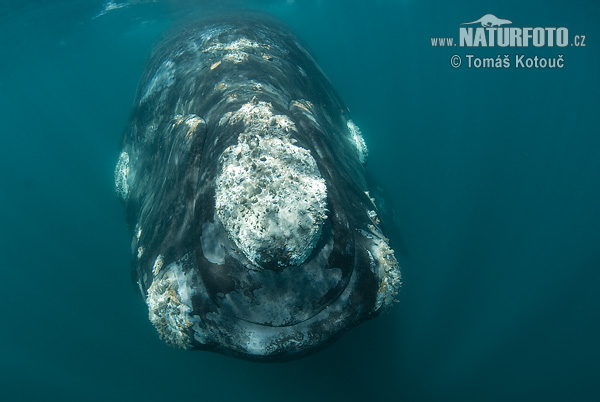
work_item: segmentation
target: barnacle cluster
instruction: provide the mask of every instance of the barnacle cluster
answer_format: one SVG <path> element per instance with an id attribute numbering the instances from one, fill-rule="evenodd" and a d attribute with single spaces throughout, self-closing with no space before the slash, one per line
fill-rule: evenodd
<path id="1" fill-rule="evenodd" d="M 253 101 L 245 104 L 228 119 L 229 125 L 243 122 L 245 130 L 238 136 L 238 143 L 227 148 L 220 157 L 220 169 L 216 182 L 216 206 L 217 214 L 230 238 L 251 262 L 258 267 L 276 269 L 301 264 L 310 254 L 319 238 L 321 227 L 326 217 L 326 202 L 327 190 L 316 163 L 309 150 L 296 146 L 289 133 L 295 130 L 295 123 L 285 115 L 274 115 L 270 103 Z"/>

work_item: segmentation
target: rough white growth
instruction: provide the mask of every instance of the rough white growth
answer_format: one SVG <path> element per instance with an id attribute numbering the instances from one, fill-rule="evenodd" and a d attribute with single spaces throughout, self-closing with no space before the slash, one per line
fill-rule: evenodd
<path id="1" fill-rule="evenodd" d="M 129 163 L 129 156 L 127 152 L 122 152 L 117 163 L 115 170 L 115 181 L 116 191 L 119 196 L 123 199 L 127 199 L 129 194 L 129 190 L 128 179 L 130 170 Z"/>
<path id="2" fill-rule="evenodd" d="M 172 263 L 167 266 L 162 276 L 155 278 L 147 293 L 147 297 L 146 301 L 149 309 L 149 319 L 158 331 L 160 338 L 170 345 L 187 349 L 191 347 L 190 330 L 194 323 L 191 314 L 191 290 L 188 283 L 190 279 L 184 274 L 180 263 Z"/>
<path id="3" fill-rule="evenodd" d="M 375 310 L 379 310 L 381 307 L 386 308 L 390 307 L 396 299 L 396 296 L 400 290 L 401 282 L 401 275 L 399 265 L 394 255 L 393 251 L 389 246 L 387 241 L 380 239 L 378 245 L 374 250 L 378 263 L 379 261 L 378 267 L 379 287 L 376 302 Z"/>
<path id="4" fill-rule="evenodd" d="M 189 128 L 188 132 L 186 134 L 186 138 L 190 138 L 192 133 L 195 131 L 199 124 L 204 123 L 204 120 L 198 116 L 194 114 L 189 114 L 191 115 L 188 115 L 185 121 Z"/>
<path id="5" fill-rule="evenodd" d="M 195 114 L 189 114 L 185 116 L 181 115 L 182 114 L 178 114 L 174 116 L 174 120 L 173 127 L 178 126 L 184 122 L 188 127 L 188 129 L 185 136 L 188 140 L 192 138 L 194 132 L 200 123 L 204 123 L 204 120 Z"/>
<path id="6" fill-rule="evenodd" d="M 380 221 L 377 215 L 376 211 L 372 210 L 370 210 L 367 212 L 369 217 L 374 224 L 378 225 L 380 222 Z"/>
<path id="7" fill-rule="evenodd" d="M 366 163 L 368 155 L 368 150 L 365 142 L 361 132 L 358 126 L 356 126 L 352 120 L 348 120 L 347 125 L 350 134 L 349 138 L 355 149 L 358 157 L 361 163 L 364 164 Z"/>
<path id="8" fill-rule="evenodd" d="M 157 276 L 161 269 L 162 269 L 164 262 L 162 254 L 159 254 L 154 262 L 152 271 L 154 276 Z"/>
<path id="9" fill-rule="evenodd" d="M 243 62 L 247 60 L 248 58 L 248 54 L 244 52 L 242 52 L 236 51 L 236 52 L 225 54 L 227 55 L 223 56 L 223 60 L 228 61 L 229 61 L 235 64 Z"/>
<path id="10" fill-rule="evenodd" d="M 217 43 L 207 47 L 203 52 L 216 52 L 214 51 L 228 52 L 223 56 L 223 60 L 235 63 L 240 63 L 246 61 L 248 58 L 248 53 L 245 52 L 250 49 L 255 49 L 261 47 L 269 48 L 267 45 L 263 45 L 245 38 L 241 38 L 229 43 Z"/>
<path id="11" fill-rule="evenodd" d="M 264 102 L 251 102 L 242 106 L 228 121 L 233 124 L 243 121 L 247 129 L 238 137 L 238 143 L 226 149 L 220 157 L 220 171 L 217 178 L 216 197 L 217 214 L 231 239 L 253 264 L 261 267 L 270 266 L 282 267 L 301 264 L 310 254 L 320 235 L 321 226 L 326 218 L 326 187 L 314 159 L 308 150 L 293 145 L 294 140 L 289 137 L 289 132 L 295 130 L 295 124 L 287 116 L 273 115 L 271 104 Z"/>
<path id="12" fill-rule="evenodd" d="M 211 52 L 216 50 L 227 51 L 241 51 L 246 50 L 250 48 L 258 48 L 262 46 L 258 43 L 250 40 L 246 38 L 241 38 L 229 43 L 217 43 L 207 47 L 203 52 Z"/>
<path id="13" fill-rule="evenodd" d="M 394 251 L 389 246 L 389 240 L 383 235 L 379 229 L 372 225 L 367 225 L 371 233 L 360 230 L 361 234 L 371 240 L 371 244 L 367 251 L 370 258 L 370 267 L 372 272 L 374 272 L 379 282 L 379 286 L 374 311 L 376 311 L 382 308 L 386 309 L 393 304 L 400 289 L 401 285 L 401 274 L 399 265 L 394 255 Z"/>
<path id="14" fill-rule="evenodd" d="M 375 198 L 371 197 L 369 191 L 366 191 L 364 192 L 365 194 L 369 199 L 374 207 L 376 207 L 377 206 Z"/>

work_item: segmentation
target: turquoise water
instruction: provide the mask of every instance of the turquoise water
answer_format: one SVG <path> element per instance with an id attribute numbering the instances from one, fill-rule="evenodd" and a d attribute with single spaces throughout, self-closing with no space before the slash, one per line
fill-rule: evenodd
<path id="1" fill-rule="evenodd" d="M 76 401 L 137 400 L 358 401 L 371 400 L 417 401 L 600 400 L 600 295 L 600 152 L 599 3 L 591 1 L 549 2 L 535 1 L 506 2 L 380 1 L 357 3 L 345 1 L 201 2 L 131 2 L 129 6 L 107 11 L 105 1 L 28 2 L 4 1 L 0 7 L 0 119 L 2 123 L 0 155 L 0 256 L 2 260 L 0 355 L 0 388 L 3 401 L 49 400 Z M 361 127 L 370 150 L 369 170 L 384 185 L 394 202 L 396 222 L 392 240 L 402 266 L 404 282 L 399 304 L 388 314 L 357 327 L 327 349 L 299 361 L 281 364 L 257 364 L 209 353 L 173 350 L 160 341 L 130 279 L 130 243 L 121 206 L 113 190 L 113 171 L 139 79 L 152 44 L 165 29 L 193 11 L 209 14 L 226 6 L 265 10 L 283 20 L 303 39 L 352 112 L 354 121 Z M 586 34 L 586 47 L 478 49 L 432 47 L 430 37 L 458 36 L 459 23 L 472 21 L 488 13 L 511 20 L 516 27 L 568 27 L 570 35 Z M 523 55 L 564 58 L 563 69 L 468 69 L 465 54 L 487 57 Z M 453 54 L 463 57 L 463 65 L 455 70 L 449 63 Z"/>

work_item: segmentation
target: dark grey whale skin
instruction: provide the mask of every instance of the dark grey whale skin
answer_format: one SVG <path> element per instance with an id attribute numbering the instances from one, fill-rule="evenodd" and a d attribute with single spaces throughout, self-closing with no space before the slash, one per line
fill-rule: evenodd
<path id="1" fill-rule="evenodd" d="M 380 282 L 373 270 L 369 249 L 373 249 L 373 238 L 382 238 L 376 222 L 367 213 L 375 208 L 367 192 L 364 169 L 348 137 L 348 111 L 317 64 L 293 35 L 283 26 L 267 17 L 245 15 L 197 22 L 171 34 L 155 47 L 141 79 L 131 118 L 123 140 L 123 150 L 129 157 L 128 193 L 125 199 L 127 224 L 132 234 L 133 274 L 143 299 L 148 298 L 148 290 L 171 263 L 179 264 L 191 294 L 186 315 L 194 324 L 185 326 L 175 342 L 161 333 L 166 342 L 189 349 L 208 350 L 253 360 L 278 361 L 300 357 L 320 349 L 360 322 L 377 316 L 382 310 L 375 307 Z M 298 129 L 291 134 L 297 145 L 310 151 L 327 186 L 327 216 L 318 241 L 310 256 L 300 266 L 281 269 L 259 269 L 253 266 L 230 239 L 215 213 L 215 179 L 218 174 L 220 156 L 227 147 L 235 145 L 244 123 L 218 125 L 224 114 L 238 110 L 245 103 L 270 102 L 274 115 L 287 115 Z M 230 43 L 241 37 L 259 43 L 261 47 L 244 49 L 248 59 L 238 63 L 224 61 L 225 50 L 205 51 L 217 43 Z M 181 119 L 191 115 L 199 116 L 195 127 L 181 123 Z M 216 251 L 223 256 L 224 263 L 214 263 L 215 258 L 207 255 Z M 160 254 L 164 262 L 157 273 L 155 261 Z"/>

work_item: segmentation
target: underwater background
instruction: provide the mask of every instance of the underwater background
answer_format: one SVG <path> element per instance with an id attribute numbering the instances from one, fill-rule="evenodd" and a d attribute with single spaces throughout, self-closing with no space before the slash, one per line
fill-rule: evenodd
<path id="1" fill-rule="evenodd" d="M 338 401 L 392 400 L 397 401 L 600 401 L 600 103 L 599 2 L 591 1 L 352 1 L 28 1 L 4 0 L 0 4 L 0 275 L 0 399 L 7 401 L 104 401 L 108 400 L 181 401 Z M 393 311 L 356 327 L 326 349 L 301 360 L 276 364 L 254 363 L 211 353 L 174 350 L 159 339 L 131 280 L 130 245 L 123 208 L 114 191 L 113 172 L 139 80 L 151 47 L 163 31 L 191 13 L 206 14 L 245 8 L 265 11 L 285 22 L 306 43 L 361 127 L 370 151 L 368 170 L 388 192 L 396 217 L 390 239 L 403 269 L 403 288 Z M 516 27 L 568 27 L 570 35 L 586 35 L 585 47 L 547 48 L 444 48 L 431 46 L 431 37 L 457 37 L 460 23 L 473 21 L 488 13 L 511 20 Z M 564 68 L 467 68 L 465 54 L 481 57 L 528 56 L 563 57 Z M 454 69 L 450 63 L 453 54 L 461 55 L 464 65 Z"/>

